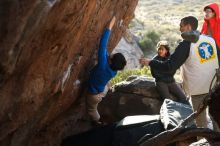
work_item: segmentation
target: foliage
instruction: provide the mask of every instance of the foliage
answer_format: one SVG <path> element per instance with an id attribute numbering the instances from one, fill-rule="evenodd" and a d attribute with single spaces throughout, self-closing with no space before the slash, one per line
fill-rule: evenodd
<path id="1" fill-rule="evenodd" d="M 148 66 L 147 68 L 146 66 L 140 69 L 133 69 L 121 71 L 119 71 L 117 75 L 111 80 L 111 84 L 114 85 L 122 81 L 126 80 L 129 76 L 134 75 L 144 75 L 151 76 L 150 70 Z"/>
<path id="2" fill-rule="evenodd" d="M 155 51 L 156 45 L 160 39 L 160 35 L 155 31 L 154 30 L 149 32 L 145 33 L 147 34 L 144 34 L 143 38 L 139 41 L 139 44 L 141 48 L 145 55 L 146 55 L 147 52 L 151 51 Z"/>
<path id="3" fill-rule="evenodd" d="M 152 0 L 139 0 L 138 4 L 135 11 L 135 17 L 132 22 L 132 26 L 128 28 L 132 31 L 131 32 L 143 39 L 139 43 L 144 52 L 145 56 L 150 57 L 154 56 L 155 52 L 155 43 L 153 43 L 152 39 L 143 34 L 147 31 L 156 31 L 160 36 L 160 40 L 166 40 L 169 42 L 171 50 L 175 48 L 178 44 L 178 42 L 182 39 L 180 35 L 179 26 L 180 21 L 183 17 L 191 15 L 196 17 L 199 21 L 199 25 L 198 30 L 201 30 L 201 27 L 204 20 L 203 11 L 204 6 L 215 1 L 211 0 L 201 0 L 197 1 L 187 0 L 162 0 L 158 1 Z M 220 5 L 220 1 L 218 0 L 214 2 Z"/>
<path id="4" fill-rule="evenodd" d="M 150 69 L 148 66 L 144 66 L 143 68 L 139 69 L 133 69 L 121 71 L 118 71 L 117 75 L 111 80 L 111 85 L 114 85 L 127 79 L 129 76 L 134 75 L 139 75 L 137 76 L 145 75 L 149 77 L 152 77 Z M 175 73 L 174 77 L 176 81 L 181 83 L 182 82 L 182 78 L 180 74 L 180 70 L 177 70 L 176 75 Z"/>

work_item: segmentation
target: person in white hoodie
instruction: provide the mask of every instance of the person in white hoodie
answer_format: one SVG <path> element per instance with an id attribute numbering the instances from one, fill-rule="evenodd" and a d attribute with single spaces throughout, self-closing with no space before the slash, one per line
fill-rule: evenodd
<path id="1" fill-rule="evenodd" d="M 164 61 L 153 60 L 145 58 L 145 65 L 149 65 L 152 68 L 154 68 L 161 72 L 165 72 L 179 69 L 181 66 L 183 82 L 183 87 L 185 91 L 191 98 L 192 106 L 194 111 L 196 111 L 202 103 L 204 99 L 208 93 L 211 82 L 215 74 L 215 69 L 219 68 L 218 61 L 216 46 L 214 39 L 208 36 L 204 35 L 200 35 L 196 42 L 192 42 L 185 40 L 179 43 L 173 54 L 172 54 L 168 60 Z M 198 20 L 192 16 L 188 16 L 181 19 L 180 28 L 181 33 L 196 31 L 198 26 Z M 197 127 L 202 127 L 207 128 L 208 123 L 206 115 L 206 111 L 203 111 L 196 120 Z M 214 129 L 216 131 L 220 131 L 217 125 L 212 118 Z"/>

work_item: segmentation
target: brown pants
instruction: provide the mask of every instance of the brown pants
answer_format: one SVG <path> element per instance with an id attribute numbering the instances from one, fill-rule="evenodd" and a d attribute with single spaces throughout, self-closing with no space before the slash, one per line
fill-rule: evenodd
<path id="1" fill-rule="evenodd" d="M 207 110 L 204 110 L 196 119 L 196 123 L 197 127 L 209 128 L 208 127 L 208 122 L 207 118 L 208 120 L 207 116 L 209 116 L 212 122 L 213 126 L 213 130 L 219 132 L 219 128 L 217 124 L 214 120 L 210 114 L 208 114 Z M 194 111 L 198 110 L 198 109 L 200 105 L 203 101 L 205 97 L 208 94 L 204 94 L 200 95 L 195 95 L 191 96 L 191 98 L 192 106 Z"/>
<path id="2" fill-rule="evenodd" d="M 86 104 L 87 112 L 89 116 L 91 119 L 91 120 L 95 121 L 99 121 L 100 117 L 100 115 L 97 108 L 98 108 L 98 104 L 102 101 L 102 99 L 105 95 L 105 93 L 93 94 L 87 93 L 86 100 Z"/>

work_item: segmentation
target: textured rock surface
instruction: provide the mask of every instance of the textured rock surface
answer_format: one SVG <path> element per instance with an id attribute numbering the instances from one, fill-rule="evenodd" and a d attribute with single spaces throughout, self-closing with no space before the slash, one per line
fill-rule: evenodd
<path id="1" fill-rule="evenodd" d="M 88 123 L 79 120 L 84 116 L 84 103 L 83 98 L 80 98 L 84 81 L 87 77 L 90 66 L 94 61 L 97 48 L 98 48 L 99 40 L 105 26 L 115 14 L 117 18 L 117 23 L 114 28 L 110 39 L 109 48 L 114 48 L 119 41 L 122 34 L 125 30 L 120 27 L 119 23 L 126 27 L 133 16 L 133 12 L 137 4 L 137 0 L 125 0 L 121 1 L 113 0 L 50 0 L 46 1 L 32 0 L 16 0 L 12 1 L 6 0 L 1 0 L 0 3 L 0 98 L 0 146 L 23 146 L 28 145 L 32 146 L 49 145 L 57 146 L 62 138 L 68 135 L 80 132 L 88 128 Z"/>
<path id="2" fill-rule="evenodd" d="M 130 76 L 127 80 L 117 84 L 110 90 L 105 98 L 104 98 L 99 107 L 100 108 L 99 110 L 105 120 L 111 122 L 120 120 L 126 116 L 133 115 L 150 115 L 159 114 L 160 109 L 163 101 L 162 100 L 159 95 L 155 87 L 155 82 L 153 78 L 150 78 L 146 76 L 140 76 L 132 75 L 134 76 Z M 171 94 L 171 97 L 174 101 L 178 100 L 173 96 Z"/>
<path id="3" fill-rule="evenodd" d="M 130 115 L 138 115 L 143 114 L 148 115 L 155 114 L 159 114 L 159 111 L 162 104 L 161 98 L 159 96 L 156 90 L 154 81 L 152 78 L 148 78 L 145 76 L 130 76 L 127 80 L 120 83 L 116 85 L 110 90 L 105 98 L 104 98 L 99 107 L 99 110 L 101 114 L 106 120 L 110 122 L 114 121 L 118 121 L 122 119 L 124 117 Z M 220 99 L 220 86 L 218 86 L 215 91 L 215 92 L 211 94 L 211 100 L 209 103 L 209 110 L 210 114 L 214 117 L 219 126 L 220 124 L 220 115 L 219 113 L 220 109 L 219 105 Z M 174 100 L 175 100 L 175 97 L 170 97 Z"/>
<path id="4" fill-rule="evenodd" d="M 118 121 L 122 119 L 126 116 L 133 115 L 150 115 L 159 114 L 160 108 L 162 104 L 162 102 L 157 92 L 156 91 L 155 84 L 152 78 L 148 78 L 144 76 L 136 77 L 138 76 L 132 76 L 127 79 L 127 80 L 116 85 L 114 87 L 103 100 L 100 104 L 99 107 L 100 114 L 104 117 L 105 120 L 109 122 Z"/>

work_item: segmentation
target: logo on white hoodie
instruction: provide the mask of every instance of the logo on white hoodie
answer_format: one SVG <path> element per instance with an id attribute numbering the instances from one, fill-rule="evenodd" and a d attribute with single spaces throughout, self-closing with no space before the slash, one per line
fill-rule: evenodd
<path id="1" fill-rule="evenodd" d="M 211 60 L 215 58 L 216 56 L 212 45 L 206 42 L 203 42 L 199 44 L 198 51 L 200 62 L 201 63 L 203 63 Z"/>

